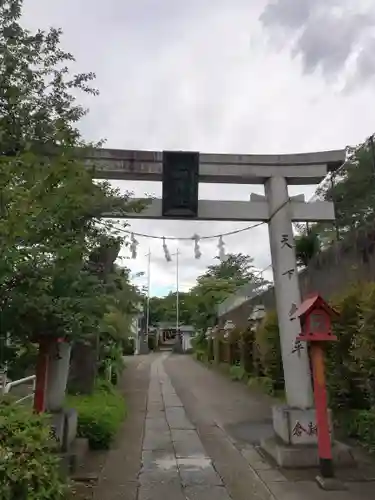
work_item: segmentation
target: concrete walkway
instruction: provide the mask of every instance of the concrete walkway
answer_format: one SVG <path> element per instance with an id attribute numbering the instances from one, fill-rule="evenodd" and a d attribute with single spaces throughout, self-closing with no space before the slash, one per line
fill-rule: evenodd
<path id="1" fill-rule="evenodd" d="M 177 395 L 163 366 L 163 356 L 152 365 L 148 399 L 142 455 L 142 466 L 139 477 L 139 483 L 138 500 L 156 500 L 170 498 L 174 500 L 194 499 L 199 500 L 213 499 L 218 500 L 231 500 L 220 477 L 215 470 L 210 459 L 203 446 L 194 426 L 188 418 L 182 403 Z"/>
<path id="2" fill-rule="evenodd" d="M 317 470 L 294 471 L 282 470 L 264 456 L 258 446 L 261 438 L 266 437 L 272 433 L 271 406 L 274 402 L 272 398 L 249 390 L 244 384 L 232 382 L 229 378 L 205 367 L 188 356 L 171 356 L 163 362 L 189 417 L 193 422 L 210 457 L 214 466 L 219 473 L 229 493 L 234 500 L 257 499 L 296 500 L 369 500 L 375 498 L 375 469 L 373 461 L 366 462 L 366 457 L 359 457 L 363 462 L 358 470 L 343 469 L 336 471 L 338 477 L 345 481 L 348 490 L 329 492 L 321 490 L 315 481 Z"/>
<path id="3" fill-rule="evenodd" d="M 259 453 L 257 445 L 259 439 L 272 431 L 270 416 L 271 398 L 251 392 L 244 386 L 208 369 L 188 356 L 171 355 L 164 353 L 136 358 L 130 363 L 125 376 L 132 383 L 124 385 L 130 408 L 130 415 L 121 432 L 116 446 L 109 454 L 95 494 L 96 500 L 250 500 L 342 500 L 373 499 L 375 482 L 350 482 L 348 491 L 332 492 L 321 491 L 313 479 L 312 471 L 300 477 L 278 469 Z"/>

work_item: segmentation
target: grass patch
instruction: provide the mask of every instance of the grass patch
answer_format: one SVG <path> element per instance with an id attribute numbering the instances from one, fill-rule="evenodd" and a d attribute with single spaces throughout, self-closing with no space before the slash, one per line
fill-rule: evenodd
<path id="1" fill-rule="evenodd" d="M 78 436 L 89 439 L 90 449 L 109 449 L 112 442 L 127 414 L 127 409 L 125 399 L 119 391 L 107 382 L 99 381 L 96 386 L 94 392 L 90 395 L 68 395 L 66 401 L 66 405 L 77 410 L 78 414 Z"/>
<path id="2" fill-rule="evenodd" d="M 251 377 L 248 381 L 248 387 L 254 389 L 260 390 L 265 393 L 271 396 L 275 396 L 276 395 L 273 382 L 269 377 Z"/>
<path id="3" fill-rule="evenodd" d="M 249 375 L 245 370 L 243 366 L 239 364 L 237 364 L 231 366 L 229 372 L 230 378 L 235 381 L 246 381 L 249 379 Z"/>
<path id="4" fill-rule="evenodd" d="M 366 449 L 371 453 L 375 455 L 375 408 L 371 410 L 346 410 L 335 414 L 335 419 L 336 423 L 345 434 L 347 436 L 356 440 Z"/>

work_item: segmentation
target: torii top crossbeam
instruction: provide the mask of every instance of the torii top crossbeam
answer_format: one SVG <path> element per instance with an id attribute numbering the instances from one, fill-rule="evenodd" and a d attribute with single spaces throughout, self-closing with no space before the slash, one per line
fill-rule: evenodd
<path id="1" fill-rule="evenodd" d="M 274 176 L 283 176 L 290 185 L 298 185 L 317 184 L 323 179 L 328 171 L 335 170 L 342 165 L 345 159 L 345 149 L 319 152 L 275 155 L 248 155 L 226 154 L 200 154 L 199 175 L 199 182 L 216 183 L 264 184 L 267 179 Z M 95 177 L 100 178 L 124 180 L 155 181 L 162 181 L 162 163 L 163 153 L 159 151 L 151 151 L 108 149 L 96 149 L 84 157 L 89 168 L 95 165 Z"/>

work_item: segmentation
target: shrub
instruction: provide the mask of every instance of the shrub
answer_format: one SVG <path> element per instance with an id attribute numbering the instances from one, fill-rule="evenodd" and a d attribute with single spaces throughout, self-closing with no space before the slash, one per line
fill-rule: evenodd
<path id="1" fill-rule="evenodd" d="M 231 365 L 225 362 L 220 362 L 217 366 L 218 370 L 222 373 L 226 375 L 229 375 L 230 373 Z"/>
<path id="2" fill-rule="evenodd" d="M 20 405 L 15 405 L 11 400 L 5 399 L 0 402 L 0 499 L 5 500 L 55 500 L 67 498 L 68 488 L 60 473 L 59 457 L 55 452 L 55 444 L 51 439 L 50 434 L 51 430 L 46 416 L 40 416 L 35 414 L 27 407 Z"/>
<path id="3" fill-rule="evenodd" d="M 241 363 L 247 373 L 252 374 L 256 374 L 256 365 L 254 353 L 255 349 L 254 350 L 255 344 L 255 333 L 248 326 L 241 334 L 240 341 L 241 359 Z"/>
<path id="4" fill-rule="evenodd" d="M 100 377 L 108 378 L 112 379 L 110 381 L 115 385 L 117 384 L 125 367 L 125 363 L 123 358 L 123 354 L 122 347 L 121 343 L 116 343 L 112 341 L 108 341 L 107 345 L 102 341 L 100 356 L 101 358 L 98 367 L 98 372 Z"/>
<path id="5" fill-rule="evenodd" d="M 284 384 L 284 380 L 282 362 L 280 342 L 278 323 L 277 315 L 275 311 L 269 311 L 256 331 L 256 342 L 262 371 L 264 376 L 272 380 L 275 388 L 282 388 Z"/>
<path id="6" fill-rule="evenodd" d="M 78 413 L 78 436 L 88 438 L 91 449 L 109 449 L 109 448 L 127 413 L 126 404 L 123 396 L 108 382 L 99 380 L 94 391 L 91 395 L 83 396 L 80 395 L 68 396 L 67 401 L 68 406 L 76 409 Z"/>
<path id="7" fill-rule="evenodd" d="M 328 346 L 326 358 L 327 366 L 327 380 L 331 407 L 338 410 L 349 409 L 370 409 L 372 402 L 372 376 L 373 357 L 375 352 L 374 321 L 372 310 L 375 306 L 375 288 L 374 283 L 357 285 L 351 287 L 341 296 L 332 301 L 335 309 L 339 312 L 339 317 L 333 322 L 333 329 L 338 338 L 338 342 L 333 342 Z"/>
<path id="8" fill-rule="evenodd" d="M 246 372 L 244 368 L 241 364 L 235 364 L 230 367 L 229 374 L 231 379 L 236 381 L 240 381 L 244 380 L 248 378 L 248 374 Z"/>
<path id="9" fill-rule="evenodd" d="M 125 338 L 122 343 L 122 354 L 125 355 L 130 355 L 128 356 L 134 355 L 135 350 L 135 346 L 134 339 L 132 338 Z"/>
<path id="10" fill-rule="evenodd" d="M 276 393 L 274 386 L 274 381 L 268 377 L 250 377 L 248 381 L 248 386 L 251 388 L 259 389 L 260 390 L 273 397 Z"/>
<path id="11" fill-rule="evenodd" d="M 191 342 L 194 352 L 207 352 L 208 342 L 204 332 L 200 331 L 192 338 Z"/>
<path id="12" fill-rule="evenodd" d="M 339 423 L 343 429 L 347 436 L 357 439 L 371 452 L 375 454 L 375 408 L 371 410 L 351 410 L 343 412 L 343 414 L 339 416 Z"/>

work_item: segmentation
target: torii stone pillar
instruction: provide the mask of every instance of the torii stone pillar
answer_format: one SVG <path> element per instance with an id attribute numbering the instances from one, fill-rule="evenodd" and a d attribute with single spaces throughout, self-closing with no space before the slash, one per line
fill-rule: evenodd
<path id="1" fill-rule="evenodd" d="M 289 202 L 288 187 L 285 177 L 273 177 L 266 181 L 265 190 L 270 212 L 271 219 L 269 223 L 269 231 L 276 300 L 285 383 L 287 402 L 289 406 L 304 409 L 313 407 L 313 403 L 311 377 L 307 349 L 292 353 L 295 340 L 300 332 L 300 325 L 298 321 L 290 319 L 292 315 L 301 302 L 301 297 L 298 279 L 294 241 Z"/>
<path id="2" fill-rule="evenodd" d="M 275 432 L 285 445 L 311 445 L 317 442 L 315 411 L 313 407 L 313 399 L 310 367 L 306 346 L 296 345 L 296 338 L 300 332 L 300 322 L 291 318 L 301 301 L 301 297 L 298 278 L 292 224 L 290 201 L 286 179 L 280 176 L 275 176 L 268 179 L 265 184 L 265 191 L 270 213 L 269 231 L 276 300 L 287 404 L 275 406 L 273 410 L 273 423 Z M 282 453 L 287 451 L 281 447 L 274 453 L 269 448 L 270 444 L 266 442 L 262 444 L 276 459 L 280 465 L 292 465 L 293 461 L 290 457 L 290 450 L 288 450 L 286 460 Z M 294 458 L 297 462 L 302 459 L 299 452 Z"/>

